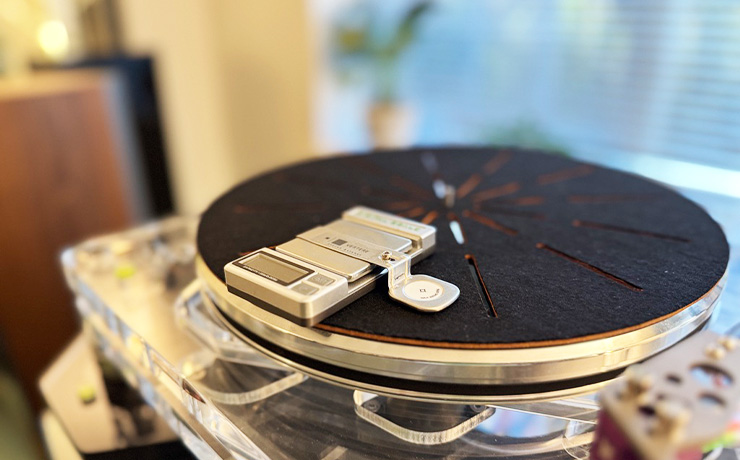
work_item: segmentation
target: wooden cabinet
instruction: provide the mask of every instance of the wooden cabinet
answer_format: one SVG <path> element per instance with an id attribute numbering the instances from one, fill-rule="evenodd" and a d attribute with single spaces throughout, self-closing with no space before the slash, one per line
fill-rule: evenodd
<path id="1" fill-rule="evenodd" d="M 59 260 L 60 250 L 90 236 L 123 228 L 133 223 L 135 212 L 128 159 L 124 147 L 126 133 L 119 129 L 122 112 L 116 103 L 117 80 L 110 74 L 86 71 L 45 73 L 16 80 L 0 81 L 0 335 L 13 367 L 35 408 L 39 405 L 36 381 L 42 370 L 74 335 L 79 326 L 73 309 L 72 298 L 63 280 Z"/>

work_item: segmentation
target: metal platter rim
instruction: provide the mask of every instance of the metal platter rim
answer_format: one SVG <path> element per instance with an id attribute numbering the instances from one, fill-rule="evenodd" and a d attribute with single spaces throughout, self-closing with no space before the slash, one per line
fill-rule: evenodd
<path id="1" fill-rule="evenodd" d="M 534 393 L 525 393 L 510 395 L 475 395 L 447 393 L 424 392 L 372 384 L 361 380 L 351 379 L 334 374 L 321 371 L 286 358 L 263 347 L 246 336 L 229 322 L 218 308 L 213 308 L 212 312 L 230 332 L 250 346 L 272 359 L 294 370 L 326 383 L 343 387 L 352 390 L 362 391 L 385 396 L 426 402 L 441 403 L 475 403 L 490 404 L 543 402 L 576 397 L 594 393 L 610 383 L 613 379 L 609 378 L 592 384 L 550 391 Z M 207 294 L 203 293 L 206 299 Z"/>
<path id="2" fill-rule="evenodd" d="M 196 260 L 196 270 L 204 286 L 225 313 L 244 328 L 264 340 L 289 351 L 328 364 L 361 372 L 414 381 L 459 384 L 503 385 L 560 381 L 594 375 L 623 368 L 635 362 L 640 361 L 677 342 L 702 326 L 711 314 L 721 291 L 726 275 L 707 293 L 688 307 L 665 319 L 645 327 L 615 336 L 561 345 L 538 347 L 535 354 L 532 348 L 476 349 L 445 349 L 375 341 L 296 325 L 282 318 L 267 312 L 228 292 L 224 283 L 213 274 L 199 255 Z"/>

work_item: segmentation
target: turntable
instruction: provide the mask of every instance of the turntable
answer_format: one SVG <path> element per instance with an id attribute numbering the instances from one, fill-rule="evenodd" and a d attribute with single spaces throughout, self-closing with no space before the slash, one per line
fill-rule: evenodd
<path id="1" fill-rule="evenodd" d="M 628 365 L 648 357 L 695 331 L 708 319 L 720 291 L 729 251 L 721 229 L 699 207 L 669 189 L 637 177 L 559 157 L 529 152 L 482 149 L 447 149 L 381 153 L 365 157 L 338 158 L 298 165 L 248 181 L 219 198 L 204 214 L 199 226 L 197 270 L 209 296 L 235 333 L 276 360 L 317 378 L 373 392 L 432 400 L 503 401 L 553 399 L 593 390 Z M 416 265 L 415 270 L 450 281 L 462 289 L 455 306 L 433 315 L 413 311 L 389 300 L 380 289 L 367 295 L 312 328 L 298 326 L 226 293 L 223 281 L 223 265 L 255 248 L 276 245 L 319 223 L 329 222 L 357 203 L 397 213 L 438 227 L 437 253 Z"/>
<path id="2" fill-rule="evenodd" d="M 598 408 L 593 395 L 631 364 L 647 359 L 705 327 L 718 301 L 728 262 L 728 246 L 722 230 L 700 207 L 668 188 L 636 176 L 556 156 L 510 149 L 452 148 L 390 152 L 331 158 L 292 166 L 247 181 L 218 198 L 200 218 L 196 237 L 193 223 L 174 220 L 85 243 L 64 254 L 65 269 L 90 333 L 148 400 L 202 458 L 478 458 L 538 456 L 586 459 Z M 437 227 L 436 251 L 411 269 L 448 281 L 461 288 L 457 301 L 439 313 L 418 312 L 390 299 L 382 284 L 312 327 L 302 326 L 230 293 L 224 281 L 224 265 L 257 249 L 278 245 L 305 231 L 338 218 L 344 211 L 360 204 Z M 174 312 L 170 307 L 181 290 Z"/>

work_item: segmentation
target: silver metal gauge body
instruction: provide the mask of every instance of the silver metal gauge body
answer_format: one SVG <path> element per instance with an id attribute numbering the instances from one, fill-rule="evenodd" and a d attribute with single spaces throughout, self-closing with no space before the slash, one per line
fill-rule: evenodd
<path id="1" fill-rule="evenodd" d="M 440 311 L 452 304 L 461 293 L 455 285 L 427 275 L 412 275 L 409 269 L 411 264 L 432 253 L 434 248 L 436 231 L 434 227 L 365 207 L 354 207 L 344 213 L 342 218 L 327 225 L 317 227 L 301 234 L 296 238 L 271 249 L 263 248 L 229 263 L 224 267 L 225 277 L 229 292 L 302 326 L 312 326 L 366 293 L 373 288 L 377 279 L 387 273 L 389 294 L 394 299 L 420 311 L 431 313 Z"/>

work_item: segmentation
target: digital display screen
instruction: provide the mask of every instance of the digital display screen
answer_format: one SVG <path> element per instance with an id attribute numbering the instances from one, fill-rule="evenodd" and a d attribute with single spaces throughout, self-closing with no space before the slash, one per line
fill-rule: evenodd
<path id="1" fill-rule="evenodd" d="M 237 264 L 243 268 L 283 285 L 289 285 L 313 272 L 313 271 L 303 268 L 291 262 L 276 258 L 263 253 L 260 253 L 237 262 Z"/>

